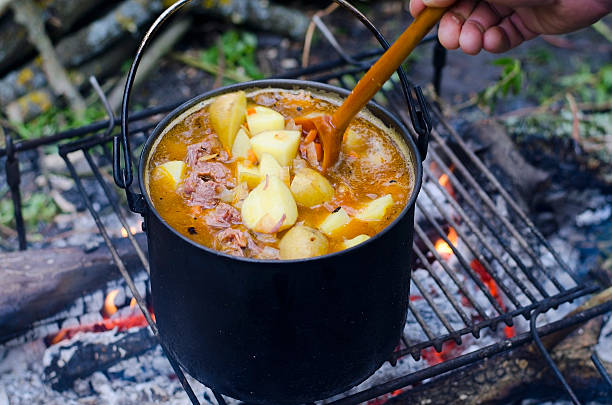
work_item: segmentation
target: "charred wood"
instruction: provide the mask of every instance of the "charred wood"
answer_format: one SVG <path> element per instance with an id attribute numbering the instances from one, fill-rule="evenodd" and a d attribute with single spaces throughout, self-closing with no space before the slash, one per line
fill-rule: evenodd
<path id="1" fill-rule="evenodd" d="M 120 278 L 119 273 L 106 246 L 102 246 L 92 252 L 85 252 L 79 248 L 58 248 L 0 254 L 0 283 L 2 287 L 0 298 L 0 338 L 28 327 L 34 322 L 51 316 L 63 310 L 84 294 L 100 288 L 108 281 Z M 119 239 L 115 245 L 130 271 L 135 273 L 142 270 L 139 259 L 128 239 Z M 145 245 L 144 236 L 141 234 L 136 236 L 141 246 Z"/>
<path id="2" fill-rule="evenodd" d="M 434 379 L 422 385 L 412 387 L 404 393 L 387 403 L 395 405 L 444 403 L 449 405 L 470 404 L 503 404 L 519 402 L 523 399 L 560 399 L 564 394 L 559 383 L 552 373 L 535 346 L 531 345 L 486 359 L 486 360 Z M 580 327 L 555 346 L 550 354 L 570 385 L 582 400 L 605 400 L 610 392 L 590 359 L 600 334 L 602 322 L 600 317 L 592 320 Z M 605 363 L 608 372 L 612 371 L 612 364 Z"/>
<path id="3" fill-rule="evenodd" d="M 117 334 L 113 331 L 95 334 L 88 334 L 86 338 L 76 339 L 65 344 L 64 343 L 53 346 L 48 349 L 44 359 L 45 373 L 47 380 L 53 388 L 60 391 L 72 388 L 74 381 L 81 378 L 85 378 L 98 371 L 103 371 L 122 361 L 142 354 L 156 346 L 157 340 L 146 327 L 135 331 Z"/>

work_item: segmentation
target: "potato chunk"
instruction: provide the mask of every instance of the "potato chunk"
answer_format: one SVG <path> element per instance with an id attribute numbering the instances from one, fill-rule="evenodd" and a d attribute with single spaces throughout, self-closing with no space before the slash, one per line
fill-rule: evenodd
<path id="1" fill-rule="evenodd" d="M 345 240 L 342 245 L 343 249 L 347 249 L 353 247 L 362 243 L 371 238 L 370 237 L 370 236 L 363 234 L 361 234 L 351 239 Z"/>
<path id="2" fill-rule="evenodd" d="M 393 199 L 391 195 L 387 194 L 368 203 L 362 208 L 361 208 L 356 216 L 357 219 L 364 221 L 379 221 L 383 220 L 385 215 L 387 211 L 393 204 Z"/>
<path id="3" fill-rule="evenodd" d="M 256 135 L 262 132 L 267 131 L 283 130 L 285 127 L 285 120 L 283 116 L 276 111 L 266 107 L 256 106 L 247 110 L 247 115 L 246 117 L 249 129 L 252 135 Z"/>
<path id="4" fill-rule="evenodd" d="M 249 188 L 249 189 L 253 189 L 260 183 L 261 179 L 260 172 L 258 167 L 253 165 L 248 162 L 237 162 L 237 174 L 238 182 L 246 182 Z"/>
<path id="5" fill-rule="evenodd" d="M 280 130 L 278 131 L 269 131 L 263 132 L 251 138 L 252 149 L 260 161 L 262 156 L 265 152 L 271 154 L 281 166 L 289 166 L 291 162 L 297 154 L 300 140 L 300 131 Z"/>
<path id="6" fill-rule="evenodd" d="M 178 186 L 181 182 L 185 174 L 186 170 L 186 164 L 182 161 L 171 161 L 163 164 L 157 167 L 154 171 L 154 175 L 155 177 L 159 176 L 165 183 L 169 187 L 176 190 Z"/>
<path id="7" fill-rule="evenodd" d="M 216 97 L 209 107 L 210 121 L 215 131 L 225 150 L 230 154 L 236 136 L 241 126 L 245 119 L 246 113 L 246 103 L 247 105 L 246 94 L 242 91 L 230 93 Z"/>
<path id="8" fill-rule="evenodd" d="M 297 203 L 306 207 L 312 207 L 331 200 L 334 196 L 334 189 L 327 179 L 321 174 L 315 170 L 308 168 L 302 168 L 296 172 L 295 176 L 291 184 L 291 190 Z"/>
<path id="9" fill-rule="evenodd" d="M 315 229 L 302 225 L 297 225 L 288 231 L 281 240 L 279 244 L 280 252 L 280 258 L 286 260 L 306 258 L 324 255 L 328 252 L 329 247 L 329 243 L 327 239 L 322 233 Z"/>
<path id="10" fill-rule="evenodd" d="M 251 148 L 251 144 L 250 139 L 247 134 L 245 130 L 241 128 L 238 132 L 234 141 L 231 153 L 232 157 L 237 158 L 248 159 L 248 152 Z"/>
<path id="11" fill-rule="evenodd" d="M 296 222 L 298 214 L 297 206 L 289 189 L 280 179 L 276 177 L 267 176 L 254 190 L 252 190 L 244 201 L 241 209 L 243 224 L 251 230 L 262 233 L 275 233 L 291 227 Z"/>
<path id="12" fill-rule="evenodd" d="M 326 235 L 331 236 L 342 228 L 350 222 L 351 220 L 346 211 L 342 207 L 340 209 L 332 213 L 319 225 L 319 229 Z"/>
<path id="13" fill-rule="evenodd" d="M 278 177 L 280 179 L 289 187 L 290 177 L 289 168 L 280 166 L 274 157 L 267 153 L 262 154 L 262 155 L 259 167 L 261 179 L 265 178 L 266 175 Z"/>

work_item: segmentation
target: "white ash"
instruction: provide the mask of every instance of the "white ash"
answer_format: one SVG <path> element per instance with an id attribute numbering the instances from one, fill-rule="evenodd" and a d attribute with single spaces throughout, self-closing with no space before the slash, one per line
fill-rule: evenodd
<path id="1" fill-rule="evenodd" d="M 599 358 L 603 361 L 608 363 L 612 363 L 612 316 L 609 316 L 605 322 L 603 326 L 600 334 L 600 338 L 598 344 L 595 348 L 597 354 Z"/>
<path id="2" fill-rule="evenodd" d="M 612 205 L 606 205 L 595 209 L 588 209 L 580 214 L 576 218 L 576 224 L 580 227 L 590 226 L 599 224 L 606 220 L 612 216 Z"/>

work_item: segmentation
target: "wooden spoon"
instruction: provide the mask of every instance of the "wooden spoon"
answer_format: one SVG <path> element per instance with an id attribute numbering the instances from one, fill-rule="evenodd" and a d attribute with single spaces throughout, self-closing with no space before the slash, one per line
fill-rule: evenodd
<path id="1" fill-rule="evenodd" d="M 339 156 L 343 135 L 351 121 L 358 113 L 380 89 L 425 36 L 441 18 L 447 9 L 427 7 L 407 28 L 393 44 L 369 70 L 357 84 L 351 93 L 332 116 L 326 115 L 309 118 L 304 117 L 295 121 L 299 124 L 309 124 L 317 129 L 319 139 L 322 145 L 323 151 L 322 167 L 323 171 L 335 164 Z"/>

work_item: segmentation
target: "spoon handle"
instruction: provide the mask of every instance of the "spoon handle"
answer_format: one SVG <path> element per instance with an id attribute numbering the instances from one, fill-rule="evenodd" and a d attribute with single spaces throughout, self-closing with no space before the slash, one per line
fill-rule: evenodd
<path id="1" fill-rule="evenodd" d="M 425 36 L 441 18 L 447 9 L 426 7 L 400 36 L 359 81 L 351 93 L 340 107 L 332 116 L 332 124 L 341 136 L 350 122 L 369 101 L 374 96 Z"/>

